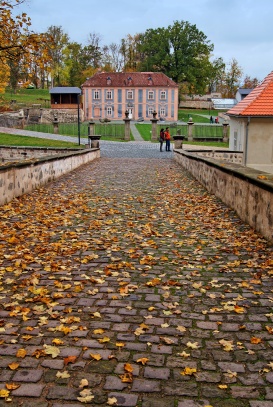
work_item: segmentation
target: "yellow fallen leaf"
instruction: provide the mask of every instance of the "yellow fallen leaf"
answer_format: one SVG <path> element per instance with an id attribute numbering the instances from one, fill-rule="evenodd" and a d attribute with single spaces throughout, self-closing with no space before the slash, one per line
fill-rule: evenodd
<path id="1" fill-rule="evenodd" d="M 27 352 L 26 350 L 21 348 L 20 350 L 19 348 L 16 354 L 16 357 L 20 358 L 24 358 L 26 356 Z"/>
<path id="2" fill-rule="evenodd" d="M 188 342 L 187 342 L 186 346 L 192 349 L 198 349 L 200 347 L 198 343 L 198 342 L 191 343 L 190 341 Z"/>
<path id="3" fill-rule="evenodd" d="M 108 337 L 103 337 L 102 339 L 98 339 L 98 342 L 101 343 L 105 343 L 110 341 L 110 338 Z"/>
<path id="4" fill-rule="evenodd" d="M 100 354 L 96 354 L 90 353 L 90 355 L 93 359 L 98 361 L 102 359 L 101 355 Z"/>
<path id="5" fill-rule="evenodd" d="M 66 379 L 64 378 L 69 378 L 70 376 L 70 375 L 67 371 L 61 372 L 58 371 L 56 374 L 56 377 L 59 378 Z"/>
<path id="6" fill-rule="evenodd" d="M 56 345 L 61 345 L 65 343 L 60 339 L 56 338 L 52 340 L 52 343 Z"/>
<path id="7" fill-rule="evenodd" d="M 7 366 L 12 370 L 16 370 L 19 366 L 19 363 L 13 362 Z"/>
<path id="8" fill-rule="evenodd" d="M 44 351 L 47 355 L 48 354 L 52 356 L 52 358 L 56 358 L 60 353 L 60 349 L 55 346 L 45 345 L 47 344 L 43 345 L 45 349 Z"/>
<path id="9" fill-rule="evenodd" d="M 1 389 L 0 392 L 0 398 L 7 398 L 8 397 L 10 392 L 8 391 L 10 390 Z"/>
<path id="10" fill-rule="evenodd" d="M 197 372 L 197 369 L 188 367 L 184 367 L 186 368 L 179 374 L 184 375 L 188 375 L 190 376 Z"/>
<path id="11" fill-rule="evenodd" d="M 184 351 L 181 353 L 177 353 L 177 355 L 182 357 L 186 358 L 190 356 L 190 354 L 188 354 Z"/>
<path id="12" fill-rule="evenodd" d="M 108 398 L 107 404 L 111 406 L 115 405 L 116 404 L 118 400 L 114 397 L 110 398 Z"/>
<path id="13" fill-rule="evenodd" d="M 125 343 L 117 342 L 116 341 L 116 346 L 119 347 L 124 347 L 125 345 Z"/>
<path id="14" fill-rule="evenodd" d="M 102 329 L 96 329 L 92 332 L 96 335 L 103 334 L 104 332 L 104 330 Z"/>
<path id="15" fill-rule="evenodd" d="M 138 363 L 142 363 L 142 365 L 146 365 L 149 360 L 148 358 L 141 358 L 136 361 Z"/>
<path id="16" fill-rule="evenodd" d="M 177 326 L 176 330 L 178 330 L 180 332 L 185 332 L 186 330 L 187 329 L 183 326 Z"/>
<path id="17" fill-rule="evenodd" d="M 217 386 L 221 389 L 226 389 L 229 387 L 227 385 L 223 385 L 223 383 L 221 386 L 221 384 Z"/>
<path id="18" fill-rule="evenodd" d="M 80 383 L 79 388 L 83 388 L 89 385 L 89 383 L 87 379 L 82 379 Z"/>

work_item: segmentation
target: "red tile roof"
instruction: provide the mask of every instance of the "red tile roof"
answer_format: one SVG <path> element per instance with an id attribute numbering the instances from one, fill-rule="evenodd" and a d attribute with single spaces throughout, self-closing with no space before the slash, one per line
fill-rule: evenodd
<path id="1" fill-rule="evenodd" d="M 97 88 L 106 87 L 120 87 L 118 88 L 127 87 L 173 87 L 177 88 L 178 86 L 174 81 L 162 73 L 148 72 L 112 72 L 108 73 L 102 72 L 104 73 L 98 73 L 89 79 L 86 80 L 82 86 L 85 87 L 93 87 Z"/>
<path id="2" fill-rule="evenodd" d="M 227 114 L 231 116 L 239 116 L 243 117 L 250 116 L 273 116 L 273 70 L 263 81 L 262 83 L 255 88 L 240 102 L 236 106 L 229 110 L 228 110 Z"/>

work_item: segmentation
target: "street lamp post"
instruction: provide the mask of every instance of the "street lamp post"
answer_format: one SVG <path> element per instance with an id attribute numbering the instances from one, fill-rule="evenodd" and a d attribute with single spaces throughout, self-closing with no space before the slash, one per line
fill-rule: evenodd
<path id="1" fill-rule="evenodd" d="M 78 141 L 79 147 L 81 143 L 80 138 L 80 94 L 77 94 L 78 115 Z"/>

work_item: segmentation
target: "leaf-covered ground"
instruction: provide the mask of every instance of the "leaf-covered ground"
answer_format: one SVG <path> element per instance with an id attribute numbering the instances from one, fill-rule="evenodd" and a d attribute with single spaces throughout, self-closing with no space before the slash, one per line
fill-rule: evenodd
<path id="1" fill-rule="evenodd" d="M 65 176 L 45 187 L 15 200 L 1 208 L 0 267 L 0 406 L 44 407 L 79 406 L 86 404 L 149 407 L 273 407 L 273 269 L 272 246 L 239 220 L 236 214 L 207 192 L 177 164 L 171 161 L 151 159 L 111 159 L 103 158 Z"/>

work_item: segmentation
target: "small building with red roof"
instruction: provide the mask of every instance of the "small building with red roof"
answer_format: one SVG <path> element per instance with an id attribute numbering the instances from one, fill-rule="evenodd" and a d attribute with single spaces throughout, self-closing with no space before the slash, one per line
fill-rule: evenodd
<path id="1" fill-rule="evenodd" d="M 86 120 L 97 120 L 101 119 L 122 120 L 125 116 L 125 111 L 129 111 L 129 118 L 133 120 L 149 120 L 153 118 L 153 112 L 157 111 L 157 118 L 162 118 L 169 121 L 176 121 L 178 118 L 178 85 L 171 79 L 162 73 L 150 72 L 101 72 L 86 80 L 82 86 L 84 115 Z"/>
<path id="2" fill-rule="evenodd" d="M 226 113 L 230 118 L 230 135 L 229 148 L 234 151 L 244 151 L 244 165 L 250 167 L 266 172 L 273 173 L 273 70 L 262 82 L 261 84 L 256 87 L 240 102 Z"/>

